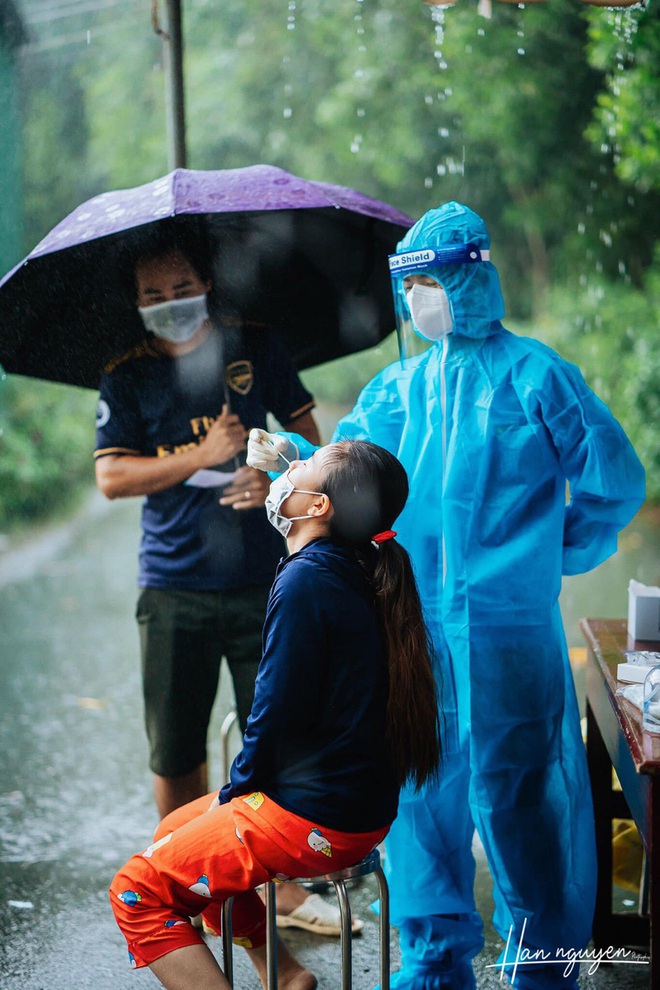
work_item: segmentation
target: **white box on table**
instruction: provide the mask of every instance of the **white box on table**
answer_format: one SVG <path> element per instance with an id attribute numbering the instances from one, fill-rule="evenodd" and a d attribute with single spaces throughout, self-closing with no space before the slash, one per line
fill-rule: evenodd
<path id="1" fill-rule="evenodd" d="M 629 583 L 628 596 L 628 632 L 634 640 L 645 641 L 660 641 L 660 586 L 648 586 L 631 579 Z"/>

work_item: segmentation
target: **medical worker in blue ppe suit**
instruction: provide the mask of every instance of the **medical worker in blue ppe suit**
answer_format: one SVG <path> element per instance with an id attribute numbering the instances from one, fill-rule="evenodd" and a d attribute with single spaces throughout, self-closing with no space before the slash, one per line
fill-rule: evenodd
<path id="1" fill-rule="evenodd" d="M 557 950 L 583 949 L 590 939 L 596 880 L 593 815 L 580 721 L 558 602 L 562 574 L 577 574 L 595 567 L 616 551 L 618 531 L 631 519 L 644 499 L 644 471 L 620 425 L 586 384 L 578 369 L 538 341 L 514 335 L 501 325 L 504 307 L 497 270 L 489 259 L 490 240 L 482 219 L 464 206 L 452 202 L 426 213 L 409 231 L 390 260 L 402 360 L 386 368 L 364 388 L 353 411 L 338 424 L 333 439 L 366 438 L 387 448 L 401 460 L 410 476 L 410 499 L 397 524 L 398 537 L 411 555 L 440 664 L 441 701 L 446 728 L 440 782 L 417 793 L 405 792 L 387 843 L 393 923 L 399 926 L 403 965 L 392 981 L 399 990 L 467 990 L 475 986 L 471 960 L 483 946 L 482 926 L 473 897 L 475 870 L 471 847 L 475 826 L 483 843 L 494 882 L 495 928 L 507 944 L 498 964 L 520 990 L 577 986 L 577 970 L 537 960 L 557 957 Z M 273 469 L 273 439 L 253 431 L 247 463 Z M 409 356 L 411 338 L 427 343 L 422 355 Z M 304 457 L 314 448 L 293 437 Z M 538 961 L 525 967 L 520 961 L 525 951 Z M 286 454 L 284 437 L 274 441 Z"/>

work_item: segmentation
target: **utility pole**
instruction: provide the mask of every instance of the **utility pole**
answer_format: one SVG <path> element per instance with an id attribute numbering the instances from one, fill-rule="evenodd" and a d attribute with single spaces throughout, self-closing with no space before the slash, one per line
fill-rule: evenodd
<path id="1" fill-rule="evenodd" d="M 166 94 L 166 111 L 169 171 L 187 167 L 184 87 L 183 68 L 183 45 L 181 0 L 166 0 L 166 21 L 164 31 L 154 25 L 162 39 L 163 47 Z"/>

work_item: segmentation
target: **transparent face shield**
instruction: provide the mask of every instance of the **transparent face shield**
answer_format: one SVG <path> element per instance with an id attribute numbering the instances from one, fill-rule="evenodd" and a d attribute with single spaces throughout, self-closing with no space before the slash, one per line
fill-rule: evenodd
<path id="1" fill-rule="evenodd" d="M 412 319 L 404 280 L 411 275 L 427 275 L 439 284 L 442 284 L 442 267 L 446 265 L 468 264 L 489 260 L 489 251 L 469 243 L 449 246 L 442 248 L 427 248 L 390 255 L 389 260 L 400 358 L 402 362 L 426 351 L 436 341 L 428 339 L 417 327 Z"/>

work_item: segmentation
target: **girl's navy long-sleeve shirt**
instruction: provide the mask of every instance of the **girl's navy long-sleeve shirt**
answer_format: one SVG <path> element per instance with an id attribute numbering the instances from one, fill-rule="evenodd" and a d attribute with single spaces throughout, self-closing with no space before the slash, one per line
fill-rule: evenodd
<path id="1" fill-rule="evenodd" d="M 255 686 L 255 695 L 242 750 L 232 765 L 229 782 L 220 792 L 221 803 L 254 791 L 262 791 L 282 807 L 321 825 L 349 832 L 371 831 L 391 823 L 397 812 L 398 790 L 385 741 L 388 676 L 384 634 L 377 616 L 373 589 L 352 551 L 324 538 L 313 541 L 280 563 L 271 591 L 263 635 L 263 654 Z"/>

